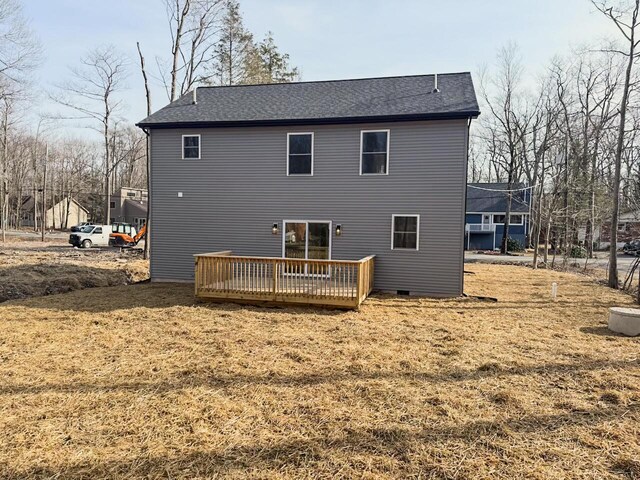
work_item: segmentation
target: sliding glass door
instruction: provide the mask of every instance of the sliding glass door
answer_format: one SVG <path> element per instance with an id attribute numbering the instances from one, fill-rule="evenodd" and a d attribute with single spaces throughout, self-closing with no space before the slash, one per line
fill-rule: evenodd
<path id="1" fill-rule="evenodd" d="M 284 240 L 283 257 L 297 259 L 331 259 L 331 222 L 299 221 L 285 221 L 283 230 Z"/>

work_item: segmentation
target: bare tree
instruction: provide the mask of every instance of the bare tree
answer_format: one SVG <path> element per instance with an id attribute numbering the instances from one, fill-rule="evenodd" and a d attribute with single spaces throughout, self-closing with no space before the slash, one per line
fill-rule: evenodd
<path id="1" fill-rule="evenodd" d="M 145 221 L 146 231 L 143 258 L 147 259 L 149 255 L 150 245 L 150 193 L 150 148 L 149 141 L 150 141 L 148 132 L 145 130 L 146 173 L 148 198 L 147 202 L 147 213 Z M 137 48 L 139 56 L 141 72 L 144 83 L 147 111 L 147 116 L 150 116 L 152 112 L 151 96 L 148 82 L 148 78 L 145 65 L 145 60 L 141 50 L 140 43 L 137 41 Z"/>
<path id="2" fill-rule="evenodd" d="M 168 92 L 169 100 L 173 101 L 179 96 L 192 89 L 198 83 L 208 80 L 204 74 L 204 66 L 210 61 L 217 41 L 219 17 L 223 0 L 165 0 L 165 4 L 171 37 L 171 65 L 168 78 Z"/>
<path id="3" fill-rule="evenodd" d="M 0 78 L 4 79 L 5 86 L 10 82 L 19 85 L 29 82 L 27 76 L 38 66 L 41 55 L 41 47 L 39 42 L 31 31 L 22 11 L 22 5 L 16 0 L 0 0 Z"/>
<path id="4" fill-rule="evenodd" d="M 528 105 L 526 96 L 521 92 L 521 83 L 522 69 L 516 44 L 511 44 L 498 51 L 498 71 L 494 78 L 487 78 L 486 72 L 481 79 L 481 96 L 492 114 L 484 119 L 484 127 L 491 132 L 489 137 L 493 143 L 498 142 L 497 156 L 493 157 L 501 161 L 506 174 L 507 186 L 507 202 L 501 246 L 501 253 L 507 253 L 511 212 L 514 188 L 520 177 L 524 153 L 525 136 L 529 133 L 529 125 L 535 110 Z"/>
<path id="5" fill-rule="evenodd" d="M 80 67 L 71 69 L 71 79 L 67 82 L 58 86 L 58 94 L 52 95 L 52 99 L 61 105 L 75 111 L 80 115 L 71 118 L 93 121 L 92 127 L 101 133 L 104 147 L 104 222 L 110 222 L 110 210 L 111 178 L 115 166 L 112 160 L 112 148 L 111 143 L 114 118 L 121 105 L 121 100 L 117 100 L 117 94 L 123 87 L 123 83 L 127 75 L 127 61 L 112 45 L 91 50 L 86 56 L 82 58 Z"/>
<path id="6" fill-rule="evenodd" d="M 627 43 L 627 51 L 620 50 L 617 52 L 627 57 L 627 63 L 622 91 L 622 98 L 619 110 L 619 122 L 614 163 L 613 192 L 612 190 L 613 204 L 611 219 L 611 237 L 608 278 L 609 287 L 618 289 L 619 284 L 617 262 L 617 236 L 620 199 L 621 165 L 625 139 L 626 117 L 629 99 L 631 81 L 634 63 L 638 55 L 636 49 L 640 41 L 636 39 L 636 30 L 640 24 L 638 17 L 640 9 L 640 0 L 635 0 L 630 4 L 615 7 L 607 5 L 607 2 L 592 0 L 593 5 L 609 19 L 613 22 Z"/>
<path id="7" fill-rule="evenodd" d="M 40 47 L 39 43 L 30 30 L 23 14 L 21 4 L 14 0 L 0 0 L 0 99 L 4 104 L 3 127 L 3 146 L 0 185 L 0 220 L 2 241 L 5 242 L 5 231 L 7 227 L 9 203 L 8 168 L 9 159 L 8 134 L 11 108 L 24 87 L 28 82 L 28 75 L 37 65 L 40 59 Z"/>

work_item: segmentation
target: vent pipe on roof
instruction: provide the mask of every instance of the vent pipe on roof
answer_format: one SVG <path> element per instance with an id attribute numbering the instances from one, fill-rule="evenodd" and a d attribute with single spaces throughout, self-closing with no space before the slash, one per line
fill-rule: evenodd
<path id="1" fill-rule="evenodd" d="M 194 87 L 193 91 L 192 92 L 192 104 L 195 105 L 197 104 L 197 87 Z"/>
<path id="2" fill-rule="evenodd" d="M 432 93 L 436 93 L 440 92 L 439 88 L 438 87 L 438 73 L 434 74 L 434 88 L 432 91 Z"/>

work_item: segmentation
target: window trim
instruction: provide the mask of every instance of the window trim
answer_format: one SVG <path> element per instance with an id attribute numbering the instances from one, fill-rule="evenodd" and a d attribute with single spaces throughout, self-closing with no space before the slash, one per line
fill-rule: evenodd
<path id="1" fill-rule="evenodd" d="M 360 176 L 376 176 L 389 175 L 390 141 L 390 129 L 377 129 L 373 130 L 360 130 L 360 170 L 359 172 Z M 378 133 L 381 132 L 386 132 L 387 134 L 386 164 L 385 173 L 363 173 L 363 141 L 365 133 Z M 372 152 L 366 152 L 369 153 L 374 153 Z"/>
<path id="2" fill-rule="evenodd" d="M 315 137 L 314 132 L 287 132 L 286 165 L 286 176 L 295 176 L 293 177 L 302 176 L 314 176 L 314 159 L 315 141 Z M 291 174 L 289 169 L 290 151 L 290 135 L 311 135 L 311 174 Z"/>
<path id="3" fill-rule="evenodd" d="M 201 158 L 201 152 L 202 148 L 201 139 L 201 134 L 183 134 L 182 137 L 182 143 L 181 154 L 182 160 L 200 160 Z M 198 137 L 199 140 L 198 145 L 198 157 L 196 158 L 185 158 L 184 154 L 185 150 L 185 142 L 184 144 L 185 137 Z"/>
<path id="4" fill-rule="evenodd" d="M 420 214 L 392 214 L 391 231 L 391 250 L 408 251 L 419 251 L 420 226 Z M 398 248 L 394 247 L 395 220 L 396 217 L 414 217 L 417 219 L 416 230 L 416 248 Z"/>
<path id="5" fill-rule="evenodd" d="M 523 226 L 524 224 L 525 218 L 525 214 L 521 213 L 511 213 L 510 216 L 510 220 L 509 225 L 512 226 Z M 491 219 L 491 223 L 494 225 L 504 225 L 504 221 L 500 222 L 495 222 L 494 217 L 497 215 L 505 216 L 506 218 L 506 213 L 493 213 Z M 516 223 L 512 222 L 511 219 L 514 216 L 520 216 L 521 218 L 520 222 Z"/>

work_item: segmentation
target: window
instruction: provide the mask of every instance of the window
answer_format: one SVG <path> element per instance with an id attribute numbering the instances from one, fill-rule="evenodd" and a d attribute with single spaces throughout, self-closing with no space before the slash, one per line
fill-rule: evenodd
<path id="1" fill-rule="evenodd" d="M 102 234 L 102 228 L 100 227 L 96 227 L 96 228 L 93 232 L 93 234 Z"/>
<path id="2" fill-rule="evenodd" d="M 110 208 L 114 209 L 116 205 L 115 201 L 111 201 L 110 204 Z"/>
<path id="3" fill-rule="evenodd" d="M 287 133 L 288 142 L 287 147 L 287 175 L 313 175 L 313 149 L 314 137 L 313 133 Z"/>
<path id="4" fill-rule="evenodd" d="M 523 219 L 522 215 L 511 215 L 510 218 L 510 224 L 513 225 L 522 225 L 523 223 Z"/>
<path id="5" fill-rule="evenodd" d="M 511 214 L 510 217 L 510 225 L 523 225 L 523 216 L 520 214 Z M 493 224 L 504 224 L 506 216 L 505 214 L 493 214 Z"/>
<path id="6" fill-rule="evenodd" d="M 397 249 L 418 250 L 419 238 L 419 215 L 392 215 L 392 249 L 396 250 Z"/>
<path id="7" fill-rule="evenodd" d="M 200 135 L 182 135 L 182 141 L 183 159 L 200 159 Z"/>
<path id="8" fill-rule="evenodd" d="M 389 146 L 389 130 L 377 130 L 375 131 L 361 131 L 361 150 L 360 175 L 373 174 L 388 174 Z"/>

